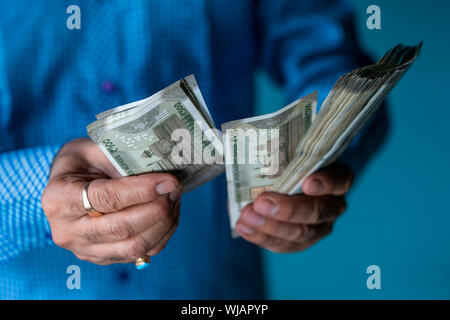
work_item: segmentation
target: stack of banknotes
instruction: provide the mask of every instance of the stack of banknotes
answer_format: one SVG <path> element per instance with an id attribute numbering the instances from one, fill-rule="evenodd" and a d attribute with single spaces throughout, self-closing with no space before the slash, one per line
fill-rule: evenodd
<path id="1" fill-rule="evenodd" d="M 303 180 L 313 172 L 334 162 L 342 153 L 352 139 L 372 116 L 384 98 L 419 55 L 421 44 L 413 47 L 398 45 L 389 51 L 375 64 L 358 69 L 339 78 L 316 115 L 317 103 L 317 92 L 312 93 L 271 114 L 232 121 L 222 124 L 222 132 L 217 131 L 193 74 L 184 78 L 148 98 L 108 110 L 96 115 L 97 120 L 87 126 L 88 134 L 98 145 L 118 171 L 124 176 L 152 172 L 168 172 L 174 174 L 183 185 L 185 193 L 213 179 L 225 169 L 228 189 L 229 212 L 232 235 L 236 235 L 234 228 L 243 207 L 265 191 L 273 191 L 288 194 L 300 193 Z"/>

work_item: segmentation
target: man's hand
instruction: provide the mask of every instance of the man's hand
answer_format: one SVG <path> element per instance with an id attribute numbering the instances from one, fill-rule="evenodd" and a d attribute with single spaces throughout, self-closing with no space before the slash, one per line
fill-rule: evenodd
<path id="1" fill-rule="evenodd" d="M 171 174 L 153 173 L 127 177 L 122 177 L 96 145 L 89 139 L 77 139 L 66 144 L 60 151 L 54 160 L 48 184 L 42 196 L 42 205 L 51 227 L 53 240 L 56 244 L 73 252 L 78 258 L 102 265 L 114 263 L 125 263 L 134 262 L 136 258 L 146 255 L 155 255 L 161 251 L 175 231 L 178 223 L 180 205 L 181 185 Z M 88 189 L 88 197 L 93 208 L 104 215 L 97 217 L 90 217 L 84 208 L 82 200 L 82 189 L 87 182 L 91 182 Z"/>
<path id="2" fill-rule="evenodd" d="M 242 237 L 251 242 L 274 252 L 294 252 L 306 249 L 331 232 L 334 222 L 346 209 L 345 195 L 352 183 L 353 177 L 351 173 L 346 167 L 339 165 L 334 165 L 330 167 L 315 173 L 306 178 L 302 186 L 303 194 L 290 196 L 272 192 L 266 192 L 257 197 L 254 202 L 246 206 L 242 211 L 241 216 L 237 223 L 236 228 Z"/>

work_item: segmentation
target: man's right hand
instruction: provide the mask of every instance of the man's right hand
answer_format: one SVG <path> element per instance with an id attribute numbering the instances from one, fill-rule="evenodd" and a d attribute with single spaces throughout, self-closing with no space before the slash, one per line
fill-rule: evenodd
<path id="1" fill-rule="evenodd" d="M 122 177 L 95 143 L 88 139 L 78 139 L 65 144 L 54 160 L 48 183 L 42 196 L 42 205 L 51 227 L 53 240 L 58 245 L 71 251 L 80 259 L 103 265 L 115 263 L 130 263 L 145 255 L 155 255 L 163 249 L 177 227 L 180 208 L 181 185 L 173 175 L 162 173 L 150 173 L 137 176 Z M 92 207 L 103 215 L 99 217 L 90 217 L 83 206 L 82 191 L 86 182 L 91 182 L 88 189 L 88 197 Z"/>

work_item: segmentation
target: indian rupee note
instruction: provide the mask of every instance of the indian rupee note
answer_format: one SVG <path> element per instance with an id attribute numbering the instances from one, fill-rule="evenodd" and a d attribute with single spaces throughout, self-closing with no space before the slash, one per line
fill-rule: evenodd
<path id="1" fill-rule="evenodd" d="M 266 115 L 228 122 L 222 125 L 223 138 L 225 151 L 225 162 L 228 194 L 229 214 L 233 237 L 237 236 L 235 226 L 243 207 L 252 201 L 260 194 L 269 190 L 278 178 L 283 174 L 284 170 L 293 159 L 297 147 L 302 138 L 307 132 L 313 121 L 316 113 L 317 99 L 317 91 L 293 102 L 275 113 Z"/>
<path id="2" fill-rule="evenodd" d="M 178 84 L 165 89 L 159 93 L 157 98 L 147 100 L 139 107 L 124 109 L 101 118 L 88 126 L 88 134 L 98 145 L 119 172 L 124 176 L 152 172 L 168 172 L 174 174 L 184 186 L 184 191 L 186 192 L 212 179 L 223 171 L 223 147 L 220 134 L 212 129 L 208 122 L 186 94 L 182 87 Z"/>

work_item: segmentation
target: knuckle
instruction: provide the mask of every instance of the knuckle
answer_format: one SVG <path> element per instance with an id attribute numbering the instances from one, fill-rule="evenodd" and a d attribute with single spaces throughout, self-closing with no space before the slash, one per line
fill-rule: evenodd
<path id="1" fill-rule="evenodd" d="M 278 253 L 282 253 L 287 252 L 287 250 L 286 246 L 283 242 L 282 240 L 278 239 L 273 239 L 275 240 L 271 240 L 271 244 L 269 246 L 268 244 L 268 248 L 271 252 Z"/>
<path id="2" fill-rule="evenodd" d="M 314 200 L 314 202 L 313 209 L 310 214 L 307 222 L 313 224 L 318 223 L 318 222 L 323 215 L 324 211 L 325 213 L 326 206 L 324 201 L 321 201 L 323 200 L 318 198 Z"/>
<path id="3" fill-rule="evenodd" d="M 311 228 L 307 225 L 302 224 L 302 225 L 299 226 L 300 231 L 301 235 L 301 239 L 304 241 L 308 241 L 309 240 L 313 237 L 313 233 L 314 233 L 312 228 Z"/>
<path id="4" fill-rule="evenodd" d="M 52 239 L 55 244 L 63 248 L 66 248 L 70 246 L 71 240 L 67 233 L 58 231 L 53 231 L 52 234 Z"/>
<path id="5" fill-rule="evenodd" d="M 99 191 L 93 193 L 92 198 L 93 206 L 97 205 L 101 208 L 105 208 L 106 210 L 117 211 L 123 208 L 122 198 L 121 200 L 120 194 L 116 188 L 109 186 Z"/>
<path id="6" fill-rule="evenodd" d="M 146 246 L 146 241 L 143 241 L 141 237 L 136 237 L 128 242 L 124 248 L 124 256 L 125 258 L 129 258 L 136 259 L 144 255 L 148 250 L 149 249 L 147 245 Z"/>
<path id="7" fill-rule="evenodd" d="M 108 257 L 87 257 L 86 260 L 87 261 L 101 266 L 108 265 L 119 262 L 121 260 L 113 260 L 117 258 L 116 257 L 112 257 L 111 256 L 112 260 L 107 259 L 110 257 L 106 256 Z"/>
<path id="8" fill-rule="evenodd" d="M 116 263 L 127 261 L 131 261 L 134 259 L 127 257 L 126 257 L 121 254 L 114 253 L 111 253 L 104 255 L 101 260 L 97 260 L 99 261 L 94 263 L 101 265 L 107 265 L 111 264 Z"/>
<path id="9" fill-rule="evenodd" d="M 292 208 L 291 208 L 286 212 L 285 219 L 287 221 L 289 221 L 293 219 L 295 214 L 297 213 L 297 210 L 295 210 Z"/>
<path id="10" fill-rule="evenodd" d="M 279 246 L 280 244 L 280 240 L 274 237 L 267 237 L 266 241 L 265 242 L 266 246 L 273 248 L 275 248 Z"/>
<path id="11" fill-rule="evenodd" d="M 271 223 L 265 223 L 268 224 L 267 230 L 268 228 L 268 233 L 271 234 L 277 235 L 282 233 L 283 229 L 282 231 L 281 223 L 277 222 L 271 221 Z M 264 225 L 263 226 L 264 228 Z"/>
<path id="12" fill-rule="evenodd" d="M 296 215 L 301 214 L 302 208 L 301 198 L 297 196 L 289 196 L 277 202 L 280 204 L 280 209 L 279 209 L 282 213 L 282 217 L 284 221 L 290 221 L 295 219 Z"/>
<path id="13" fill-rule="evenodd" d="M 311 199 L 310 197 L 306 197 L 302 195 L 298 195 L 294 197 L 295 201 L 293 201 L 292 208 L 287 214 L 286 220 L 295 222 L 295 221 L 299 220 L 303 221 L 305 216 L 308 217 L 308 215 L 311 210 L 312 205 L 311 203 Z"/>
<path id="14" fill-rule="evenodd" d="M 165 199 L 161 201 L 156 201 L 152 203 L 153 209 L 155 213 L 157 220 L 163 220 L 169 217 L 170 213 L 168 200 L 166 199 Z"/>
<path id="15" fill-rule="evenodd" d="M 52 197 L 52 192 L 48 190 L 50 189 L 47 187 L 42 194 L 41 203 L 43 210 L 46 215 L 46 216 L 51 217 L 53 216 L 60 211 L 60 206 L 57 200 Z"/>
<path id="16" fill-rule="evenodd" d="M 156 187 L 154 182 L 147 179 L 141 184 L 142 186 L 142 188 L 138 190 L 141 192 L 142 192 L 142 197 L 146 197 L 144 196 L 149 195 L 155 194 L 156 190 L 155 192 Z"/>
<path id="17" fill-rule="evenodd" d="M 95 225 L 89 225 L 91 226 L 87 227 L 86 231 L 84 231 L 84 233 L 83 237 L 88 240 L 92 242 L 96 242 L 102 239 L 103 238 L 102 234 L 99 230 Z"/>
<path id="18" fill-rule="evenodd" d="M 114 239 L 119 240 L 127 239 L 131 237 L 134 233 L 134 229 L 130 222 L 127 219 L 123 218 L 117 218 L 117 220 L 113 220 L 109 225 L 108 232 Z"/>
<path id="19" fill-rule="evenodd" d="M 300 238 L 301 238 L 302 234 L 302 229 L 301 225 L 297 226 L 294 226 L 291 231 L 287 233 L 287 240 L 292 241 L 294 241 Z"/>
<path id="20" fill-rule="evenodd" d="M 136 202 L 140 202 L 140 200 L 148 198 L 148 195 L 154 193 L 154 191 L 151 184 L 149 184 L 147 179 L 143 179 L 143 176 L 131 176 L 129 177 L 125 177 L 118 181 L 121 189 L 126 189 L 128 201 L 135 203 Z"/>

